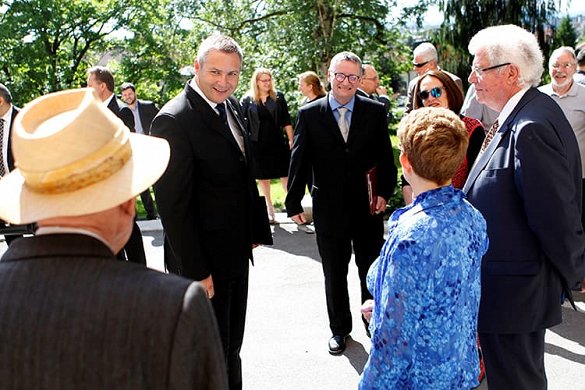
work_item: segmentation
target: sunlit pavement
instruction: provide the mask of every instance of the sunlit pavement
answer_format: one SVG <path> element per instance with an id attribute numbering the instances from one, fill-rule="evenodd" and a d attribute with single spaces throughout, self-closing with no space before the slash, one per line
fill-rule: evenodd
<path id="1" fill-rule="evenodd" d="M 327 351 L 327 342 L 330 336 L 326 312 L 322 271 L 314 235 L 298 230 L 295 224 L 283 214 L 277 214 L 278 223 L 272 227 L 274 234 L 274 246 L 255 248 L 254 253 L 254 265 L 250 270 L 250 288 L 246 331 L 242 353 L 244 390 L 329 390 L 356 389 L 360 374 L 367 359 L 370 345 L 361 321 L 359 311 L 359 282 L 355 265 L 351 264 L 348 278 L 354 326 L 344 354 L 332 357 Z M 550 390 L 585 390 L 585 294 L 575 293 L 579 312 L 575 312 L 568 304 L 563 307 L 564 323 L 546 332 L 546 349 L 545 362 Z M 163 271 L 163 239 L 160 221 L 139 221 L 142 232 L 149 267 Z M 0 253 L 4 252 L 6 245 L 0 241 Z M 479 389 L 488 389 L 484 380 Z"/>

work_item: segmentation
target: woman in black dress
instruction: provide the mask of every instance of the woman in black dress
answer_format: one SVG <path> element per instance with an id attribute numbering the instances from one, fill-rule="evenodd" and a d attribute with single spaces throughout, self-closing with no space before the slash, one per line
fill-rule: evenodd
<path id="1" fill-rule="evenodd" d="M 270 191 L 270 179 L 280 178 L 285 192 L 287 188 L 288 169 L 293 138 L 293 130 L 287 104 L 283 94 L 275 90 L 271 71 L 264 68 L 257 68 L 251 79 L 250 89 L 241 102 L 245 117 L 248 124 L 252 149 L 253 167 L 254 174 L 259 183 L 261 192 L 265 198 L 270 222 L 274 224 L 274 207 L 272 203 Z"/>

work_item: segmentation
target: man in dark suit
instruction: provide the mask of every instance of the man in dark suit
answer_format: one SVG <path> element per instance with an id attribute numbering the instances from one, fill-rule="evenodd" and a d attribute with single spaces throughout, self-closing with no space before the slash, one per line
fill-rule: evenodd
<path id="1" fill-rule="evenodd" d="M 227 389 L 227 378 L 217 329 L 205 291 L 199 284 L 175 275 L 167 275 L 136 264 L 117 262 L 114 256 L 131 234 L 137 194 L 152 184 L 165 170 L 170 152 L 168 144 L 163 140 L 130 133 L 114 115 L 104 107 L 91 89 L 79 89 L 50 94 L 28 104 L 16 120 L 13 145 L 19 168 L 0 181 L 0 217 L 14 223 L 39 222 L 36 236 L 15 241 L 0 260 L 0 389 Z"/>
<path id="2" fill-rule="evenodd" d="M 390 123 L 391 115 L 390 111 L 391 105 L 391 101 L 387 94 L 387 89 L 380 85 L 380 81 L 378 73 L 372 64 L 363 64 L 363 74 L 360 80 L 360 85 L 357 94 L 368 97 L 383 104 L 385 108 L 388 124 Z"/>
<path id="3" fill-rule="evenodd" d="M 482 212 L 487 222 L 490 246 L 482 261 L 481 297 L 478 326 L 489 388 L 499 389 L 547 389 L 547 382 L 544 365 L 544 338 L 546 329 L 561 322 L 561 302 L 566 298 L 572 299 L 570 288 L 584 278 L 585 239 L 581 222 L 582 192 L 580 156 L 576 138 L 560 107 L 549 97 L 536 89 L 543 71 L 543 57 L 534 35 L 516 26 L 508 25 L 487 28 L 477 33 L 470 42 L 469 49 L 474 58 L 469 81 L 475 85 L 477 100 L 500 113 L 498 119 L 489 131 L 481 151 L 463 189 L 471 203 Z"/>
<path id="4" fill-rule="evenodd" d="M 133 114 L 135 130 L 138 134 L 143 134 L 150 135 L 150 127 L 153 120 L 159 111 L 159 110 L 153 102 L 137 99 L 136 94 L 135 86 L 131 83 L 126 82 L 121 85 L 121 89 L 122 99 Z M 153 200 L 149 189 L 140 194 L 141 200 L 147 215 L 147 220 L 153 220 L 157 218 L 157 214 Z"/>
<path id="5" fill-rule="evenodd" d="M 12 139 L 10 135 L 11 134 L 15 118 L 20 109 L 12 104 L 12 96 L 10 91 L 5 85 L 0 83 L 0 178 L 7 174 L 14 169 L 14 160 L 12 152 L 11 143 Z M 6 233 L 4 236 L 7 245 L 10 245 L 14 240 L 24 235 L 16 233 L 27 229 L 26 226 L 16 226 L 6 225 L 4 221 L 0 220 L 0 225 Z"/>
<path id="6" fill-rule="evenodd" d="M 306 184 L 313 174 L 311 195 L 313 199 L 313 214 L 318 246 L 322 262 L 330 327 L 333 335 L 329 341 L 329 350 L 333 355 L 344 352 L 346 338 L 352 330 L 352 324 L 347 285 L 348 266 L 352 253 L 352 243 L 360 278 L 362 302 L 372 298 L 367 289 L 365 277 L 371 264 L 379 254 L 383 241 L 383 227 L 382 214 L 395 186 L 397 171 L 387 130 L 386 117 L 383 105 L 370 99 L 356 95 L 362 70 L 360 58 L 351 52 L 340 52 L 332 58 L 328 73 L 328 77 L 332 87 L 327 97 L 308 104 L 299 110 L 290 165 L 288 192 L 286 199 L 287 214 L 298 224 L 305 223 L 301 201 L 304 195 Z M 371 213 L 368 191 L 367 172 L 375 166 L 377 170 L 377 196 L 374 200 L 374 213 Z"/>
<path id="7" fill-rule="evenodd" d="M 114 93 L 115 87 L 113 75 L 108 68 L 101 66 L 95 66 L 88 70 L 87 86 L 95 89 L 99 97 L 109 110 L 119 117 L 130 130 L 134 133 L 134 118 L 131 111 L 122 102 L 118 100 Z M 118 253 L 118 258 L 123 261 L 125 260 L 146 265 L 146 259 L 141 232 L 135 220 L 132 233 L 123 250 Z"/>
<path id="8" fill-rule="evenodd" d="M 212 35 L 201 43 L 194 63 L 195 75 L 182 92 L 164 106 L 152 123 L 151 134 L 166 139 L 171 147 L 171 157 L 168 169 L 155 186 L 156 201 L 165 233 L 165 263 L 170 271 L 200 281 L 206 289 L 214 308 L 223 344 L 228 371 L 230 389 L 242 389 L 240 350 L 243 340 L 247 302 L 249 262 L 252 258 L 252 247 L 259 243 L 272 243 L 264 201 L 259 197 L 257 187 L 251 173 L 249 143 L 237 101 L 231 96 L 238 84 L 242 62 L 242 53 L 238 44 L 231 38 L 221 35 Z"/>

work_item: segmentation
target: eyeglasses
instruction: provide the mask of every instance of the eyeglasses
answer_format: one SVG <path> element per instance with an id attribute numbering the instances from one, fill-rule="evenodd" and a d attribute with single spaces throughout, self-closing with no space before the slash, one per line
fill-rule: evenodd
<path id="1" fill-rule="evenodd" d="M 431 60 L 421 63 L 413 63 L 413 66 L 417 68 L 419 68 L 423 67 L 428 64 Z"/>
<path id="2" fill-rule="evenodd" d="M 476 73 L 477 77 L 482 77 L 485 72 L 496 69 L 505 66 L 512 64 L 509 61 L 508 63 L 504 63 L 484 68 L 480 68 L 476 66 L 472 66 L 471 69 L 471 73 Z"/>
<path id="3" fill-rule="evenodd" d="M 571 68 L 575 64 L 566 62 L 567 63 L 556 63 L 552 65 L 552 68 L 557 69 L 562 68 L 566 69 Z"/>
<path id="4" fill-rule="evenodd" d="M 264 83 L 270 82 L 273 80 L 270 78 L 268 79 L 258 79 L 258 81 Z"/>
<path id="5" fill-rule="evenodd" d="M 341 83 L 342 82 L 347 78 L 348 79 L 350 83 L 356 83 L 360 78 L 360 76 L 352 74 L 347 75 L 343 73 L 334 73 L 334 76 L 335 80 Z"/>
<path id="6" fill-rule="evenodd" d="M 423 101 L 429 98 L 429 95 L 435 98 L 438 98 L 442 96 L 443 91 L 443 87 L 434 87 L 429 91 L 423 90 L 418 92 L 418 95 Z"/>

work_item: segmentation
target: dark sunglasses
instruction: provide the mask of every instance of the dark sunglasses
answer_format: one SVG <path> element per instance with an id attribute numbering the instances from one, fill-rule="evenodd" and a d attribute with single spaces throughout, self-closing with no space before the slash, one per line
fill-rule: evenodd
<path id="1" fill-rule="evenodd" d="M 442 93 L 443 89 L 442 87 L 435 87 L 428 91 L 425 90 L 418 92 L 418 97 L 419 95 L 420 99 L 424 101 L 424 100 L 428 99 L 429 95 L 435 98 L 437 98 L 441 97 L 443 92 Z"/>
<path id="2" fill-rule="evenodd" d="M 413 66 L 417 68 L 420 68 L 424 66 L 430 62 L 430 60 L 422 63 L 413 63 Z"/>

